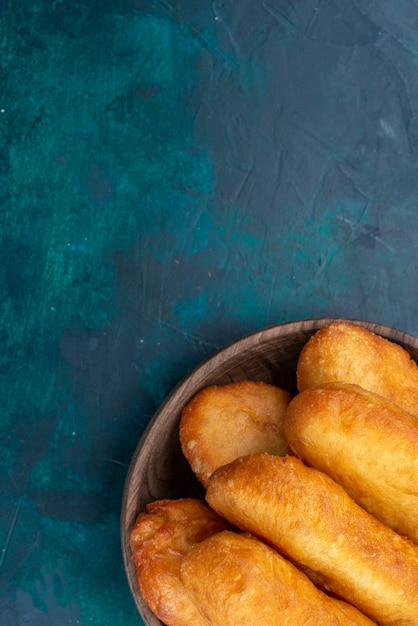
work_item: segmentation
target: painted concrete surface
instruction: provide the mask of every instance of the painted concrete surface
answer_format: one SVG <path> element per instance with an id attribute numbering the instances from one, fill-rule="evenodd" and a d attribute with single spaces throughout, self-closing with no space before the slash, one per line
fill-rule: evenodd
<path id="1" fill-rule="evenodd" d="M 418 17 L 415 2 L 320 0 L 283 1 L 131 0 L 1 0 L 0 5 L 1 62 L 0 83 L 1 306 L 0 425 L 0 624 L 37 626 L 141 624 L 124 577 L 119 544 L 119 518 L 121 494 L 131 455 L 146 424 L 167 393 L 189 369 L 224 344 L 264 325 L 313 316 L 342 316 L 377 321 L 418 335 L 417 297 L 418 173 Z"/>

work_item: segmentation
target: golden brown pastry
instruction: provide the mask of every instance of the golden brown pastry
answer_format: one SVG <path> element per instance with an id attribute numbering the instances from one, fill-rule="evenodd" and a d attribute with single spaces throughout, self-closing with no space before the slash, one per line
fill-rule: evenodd
<path id="1" fill-rule="evenodd" d="M 329 383 L 302 392 L 290 402 L 285 419 L 285 434 L 291 450 L 306 463 L 323 471 L 343 486 L 356 501 L 383 522 L 400 533 L 408 536 L 418 544 L 418 421 L 414 416 L 382 397 L 367 391 L 358 386 L 341 383 Z"/>
<path id="2" fill-rule="evenodd" d="M 299 357 L 297 368 L 297 382 L 299 391 L 328 382 L 343 382 L 357 384 L 392 401 L 418 417 L 418 367 L 404 348 L 358 325 L 337 321 L 317 331 L 306 343 Z"/>
<path id="3" fill-rule="evenodd" d="M 175 500 L 161 500 L 149 504 L 145 512 L 140 513 L 132 530 L 130 538 L 134 564 L 136 568 L 139 591 L 150 608 L 161 621 L 170 626 L 208 626 L 208 622 L 199 612 L 185 590 L 179 576 L 180 563 L 183 556 L 193 545 L 214 533 L 229 528 L 227 522 L 210 509 L 204 501 L 190 498 Z"/>
<path id="4" fill-rule="evenodd" d="M 319 470 L 305 466 L 301 460 L 291 456 L 283 458 L 267 454 L 255 454 L 237 460 L 219 469 L 212 475 L 206 496 L 209 503 L 217 512 L 242 529 L 259 536 L 291 560 L 315 572 L 315 581 L 325 589 L 354 605 L 371 619 L 387 626 L 418 626 L 418 547 L 383 524 L 354 502 L 341 486 Z"/>
<path id="5" fill-rule="evenodd" d="M 225 531 L 216 534 L 193 547 L 182 560 L 180 571 L 182 581 L 199 610 L 215 626 L 275 626 L 279 625 L 300 626 L 342 626 L 357 625 L 372 626 L 372 622 L 355 608 L 322 592 L 300 571 L 287 560 L 255 537 Z"/>
<path id="6" fill-rule="evenodd" d="M 283 455 L 288 451 L 283 434 L 283 418 L 291 397 L 288 392 L 269 384 L 251 381 L 241 381 L 220 386 L 210 386 L 197 393 L 182 411 L 180 426 L 180 439 L 183 453 L 200 481 L 206 488 L 210 476 L 214 470 L 242 455 L 262 451 Z"/>

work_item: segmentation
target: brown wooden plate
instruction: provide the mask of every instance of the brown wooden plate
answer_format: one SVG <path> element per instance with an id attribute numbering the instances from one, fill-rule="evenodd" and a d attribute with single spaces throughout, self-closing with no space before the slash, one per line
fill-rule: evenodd
<path id="1" fill-rule="evenodd" d="M 274 384 L 296 394 L 296 366 L 301 349 L 309 338 L 319 329 L 335 320 L 335 318 L 316 318 L 274 325 L 254 332 L 228 345 L 204 361 L 179 382 L 155 413 L 139 442 L 131 462 L 124 489 L 121 514 L 121 539 L 124 564 L 130 589 L 141 617 L 147 626 L 158 626 L 163 624 L 149 609 L 138 592 L 135 568 L 133 564 L 129 541 L 129 534 L 138 514 L 151 501 L 164 498 L 177 498 L 185 496 L 203 496 L 202 489 L 181 452 L 178 433 L 180 416 L 183 408 L 198 391 L 211 384 L 224 384 L 234 381 L 249 379 Z M 404 332 L 376 323 L 348 319 L 344 321 L 358 324 L 404 347 L 414 359 L 418 362 L 418 339 Z"/>

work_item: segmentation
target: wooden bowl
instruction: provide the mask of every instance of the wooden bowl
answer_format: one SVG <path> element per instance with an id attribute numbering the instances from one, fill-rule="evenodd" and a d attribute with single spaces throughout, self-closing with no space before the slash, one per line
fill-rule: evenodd
<path id="1" fill-rule="evenodd" d="M 131 557 L 129 534 L 138 514 L 151 501 L 164 498 L 177 498 L 185 496 L 203 497 L 203 491 L 182 454 L 178 436 L 179 422 L 182 409 L 199 390 L 211 384 L 222 384 L 247 379 L 268 382 L 296 394 L 296 365 L 301 349 L 309 338 L 319 329 L 333 321 L 333 318 L 319 318 L 275 325 L 249 334 L 220 350 L 199 365 L 174 388 L 152 418 L 135 451 L 128 473 L 123 496 L 121 518 L 121 535 L 123 559 L 130 589 L 142 619 L 147 626 L 158 626 L 163 624 L 149 609 L 138 592 L 135 569 Z M 379 324 L 354 320 L 345 320 L 362 326 L 404 347 L 414 359 L 418 361 L 418 339 L 403 332 Z"/>

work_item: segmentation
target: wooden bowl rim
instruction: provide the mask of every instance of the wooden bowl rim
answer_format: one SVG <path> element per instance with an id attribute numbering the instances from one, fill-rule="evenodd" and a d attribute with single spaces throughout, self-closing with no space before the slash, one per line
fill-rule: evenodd
<path id="1" fill-rule="evenodd" d="M 201 361 L 187 372 L 171 390 L 156 410 L 144 430 L 133 453 L 125 481 L 122 497 L 120 523 L 120 537 L 124 567 L 131 593 L 135 602 L 141 618 L 146 622 L 141 610 L 141 600 L 132 565 L 129 541 L 130 528 L 128 528 L 126 514 L 128 502 L 132 499 L 131 486 L 132 478 L 136 473 L 146 441 L 152 432 L 160 416 L 181 391 L 185 391 L 189 387 L 193 387 L 193 383 L 196 378 L 203 379 L 223 362 L 234 356 L 241 343 L 247 353 L 257 345 L 267 343 L 274 338 L 304 331 L 312 333 L 331 323 L 338 322 L 344 322 L 359 325 L 381 336 L 401 345 L 406 349 L 410 347 L 418 351 L 418 338 L 397 328 L 375 322 L 355 318 L 335 317 L 314 317 L 291 321 L 278 323 L 259 328 L 244 335 L 228 343 Z"/>

